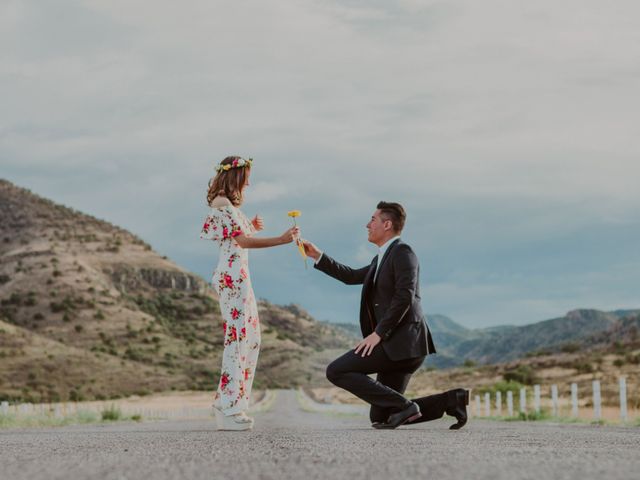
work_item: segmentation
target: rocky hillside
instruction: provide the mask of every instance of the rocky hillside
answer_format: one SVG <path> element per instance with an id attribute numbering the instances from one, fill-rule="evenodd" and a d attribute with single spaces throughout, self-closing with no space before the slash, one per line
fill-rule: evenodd
<path id="1" fill-rule="evenodd" d="M 429 365 L 440 367 L 449 367 L 462 364 L 466 361 L 487 364 L 511 361 L 523 357 L 560 351 L 572 345 L 583 346 L 600 343 L 609 344 L 614 336 L 622 337 L 621 331 L 631 328 L 628 318 L 639 313 L 637 310 L 620 310 L 609 312 L 585 309 L 569 311 L 565 316 L 517 327 L 513 326 L 496 327 L 485 329 L 466 329 L 446 317 L 439 315 L 429 315 L 428 322 L 433 333 L 439 354 L 428 360 Z"/>
<path id="2" fill-rule="evenodd" d="M 29 401 L 103 398 L 171 389 L 213 390 L 219 374 L 222 338 L 222 323 L 216 296 L 203 280 L 156 253 L 149 244 L 124 229 L 40 197 L 0 179 L 0 399 L 17 398 Z M 353 342 L 345 331 L 316 321 L 296 305 L 283 307 L 261 302 L 259 306 L 261 316 L 263 345 L 255 384 L 257 388 L 293 386 L 322 378 L 326 360 Z"/>

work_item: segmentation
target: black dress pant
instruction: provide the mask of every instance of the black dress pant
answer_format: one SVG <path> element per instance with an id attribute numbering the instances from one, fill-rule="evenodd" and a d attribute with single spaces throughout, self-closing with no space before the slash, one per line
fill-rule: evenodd
<path id="1" fill-rule="evenodd" d="M 425 356 L 397 361 L 390 360 L 381 346 L 377 345 L 369 356 L 363 357 L 351 350 L 335 360 L 327 367 L 326 373 L 327 377 L 333 384 L 350 392 L 371 405 L 370 418 L 372 422 L 385 422 L 390 414 L 408 407 L 412 400 L 420 406 L 422 417 L 410 423 L 418 423 L 436 419 L 442 417 L 447 407 L 448 397 L 447 392 L 411 400 L 406 399 L 403 395 L 411 376 L 422 364 Z M 378 373 L 376 380 L 368 376 L 374 373 Z"/>

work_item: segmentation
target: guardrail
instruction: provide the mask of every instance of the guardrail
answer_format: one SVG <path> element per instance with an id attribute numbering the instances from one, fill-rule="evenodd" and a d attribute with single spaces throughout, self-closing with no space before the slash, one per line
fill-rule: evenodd
<path id="1" fill-rule="evenodd" d="M 548 397 L 543 399 L 541 385 L 533 385 L 533 408 L 527 406 L 528 392 L 526 387 L 519 389 L 519 408 L 516 414 L 514 403 L 514 391 L 506 390 L 506 412 L 503 412 L 503 392 L 497 390 L 494 397 L 489 393 L 485 393 L 483 398 L 479 395 L 475 395 L 471 410 L 473 416 L 480 417 L 505 416 L 512 417 L 533 412 L 540 414 L 542 410 L 542 402 L 546 399 L 551 417 L 562 417 L 575 418 L 584 417 L 581 411 L 587 408 L 592 411 L 591 418 L 595 421 L 601 421 L 603 417 L 603 409 L 601 393 L 601 385 L 599 380 L 593 380 L 590 395 L 583 399 L 588 406 L 581 405 L 577 383 L 570 384 L 570 392 L 568 402 L 559 395 L 558 385 L 554 384 L 550 386 Z M 623 422 L 629 421 L 629 413 L 627 403 L 627 386 L 625 377 L 620 377 L 618 382 L 619 398 L 619 412 L 618 419 Z"/>

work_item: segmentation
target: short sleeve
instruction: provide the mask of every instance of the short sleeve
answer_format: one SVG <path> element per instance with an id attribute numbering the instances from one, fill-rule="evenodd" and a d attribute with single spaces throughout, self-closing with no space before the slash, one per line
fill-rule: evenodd
<path id="1" fill-rule="evenodd" d="M 234 207 L 229 207 L 225 208 L 212 208 L 209 214 L 205 217 L 200 235 L 201 239 L 220 241 L 230 239 L 242 234 L 249 234 L 253 233 L 244 220 L 238 213 Z"/>

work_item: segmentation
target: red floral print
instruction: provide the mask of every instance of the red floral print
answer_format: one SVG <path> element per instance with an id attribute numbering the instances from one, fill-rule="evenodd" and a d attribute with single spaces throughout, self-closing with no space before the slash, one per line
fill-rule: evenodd
<path id="1" fill-rule="evenodd" d="M 226 373 L 223 373 L 220 380 L 220 384 L 221 390 L 225 390 L 229 383 L 230 383 L 229 374 L 225 372 Z"/>

